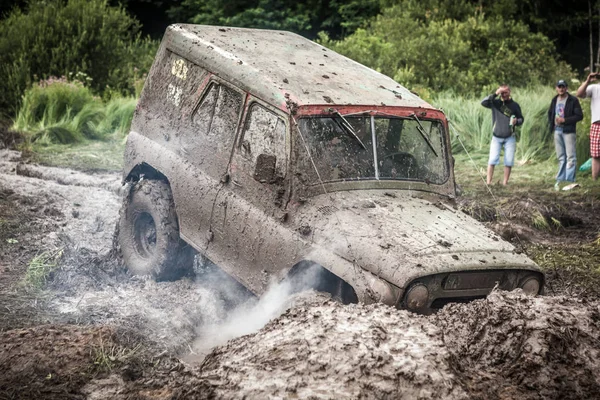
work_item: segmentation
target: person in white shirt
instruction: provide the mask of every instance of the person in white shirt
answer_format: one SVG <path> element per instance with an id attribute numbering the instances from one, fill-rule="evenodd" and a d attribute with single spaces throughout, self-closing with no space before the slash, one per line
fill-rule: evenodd
<path id="1" fill-rule="evenodd" d="M 594 180 L 597 180 L 600 170 L 600 85 L 590 85 L 591 82 L 597 82 L 600 75 L 600 73 L 590 73 L 587 78 L 578 89 L 576 95 L 580 98 L 584 98 L 589 97 L 591 100 L 591 117 L 590 140 L 590 151 L 592 159 L 592 176 Z"/>

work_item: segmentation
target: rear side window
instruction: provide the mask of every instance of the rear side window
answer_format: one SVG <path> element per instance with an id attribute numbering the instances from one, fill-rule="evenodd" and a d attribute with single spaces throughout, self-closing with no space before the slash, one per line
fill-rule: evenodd
<path id="1" fill-rule="evenodd" d="M 209 86 L 193 114 L 192 119 L 196 133 L 200 136 L 202 141 L 209 140 L 214 140 L 218 151 L 230 151 L 233 145 L 243 101 L 242 94 L 227 86 L 218 82 L 211 82 Z"/>
<path id="2" fill-rule="evenodd" d="M 197 102 L 198 83 L 203 81 L 207 74 L 205 70 L 176 54 L 166 50 L 157 59 L 146 81 L 139 103 L 138 112 L 147 112 L 151 118 L 135 118 L 135 125 L 133 129 L 161 141 L 166 137 L 173 137 L 184 128 L 181 123 L 185 122 L 177 116 L 182 115 L 190 115 Z M 161 121 L 161 129 L 156 129 L 157 121 Z"/>
<path id="3" fill-rule="evenodd" d="M 286 126 L 284 120 L 260 104 L 254 103 L 250 108 L 246 122 L 241 147 L 241 153 L 243 157 L 250 161 L 255 165 L 259 155 L 267 155 L 276 157 L 275 170 L 277 175 L 285 177 L 287 159 L 286 154 Z"/>

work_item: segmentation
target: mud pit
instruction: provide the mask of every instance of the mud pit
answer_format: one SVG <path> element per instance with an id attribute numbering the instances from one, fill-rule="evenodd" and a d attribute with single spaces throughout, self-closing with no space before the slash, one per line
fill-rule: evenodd
<path id="1" fill-rule="evenodd" d="M 379 305 L 340 305 L 314 292 L 291 296 L 286 285 L 276 285 L 260 300 L 254 299 L 208 264 L 197 258 L 196 275 L 174 282 L 157 282 L 129 276 L 111 250 L 114 229 L 120 205 L 120 176 L 116 173 L 94 174 L 23 164 L 18 153 L 2 151 L 0 161 L 0 398 L 104 399 L 273 398 L 382 398 L 499 399 L 594 398 L 600 390 L 600 304 L 596 297 L 545 296 L 532 299 L 518 293 L 495 292 L 485 300 L 447 306 L 440 313 L 425 317 Z M 21 284 L 31 259 L 43 252 L 62 249 L 62 257 L 40 293 Z"/>

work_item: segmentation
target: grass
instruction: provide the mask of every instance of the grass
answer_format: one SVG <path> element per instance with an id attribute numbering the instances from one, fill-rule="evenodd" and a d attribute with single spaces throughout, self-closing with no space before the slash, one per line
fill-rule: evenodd
<path id="1" fill-rule="evenodd" d="M 69 168 L 86 171 L 95 170 L 118 171 L 122 169 L 124 148 L 125 143 L 124 139 L 113 139 L 105 141 L 88 141 L 81 143 L 64 145 L 58 144 L 53 144 L 45 146 L 33 146 L 23 153 L 33 162 L 45 165 Z"/>
<path id="2" fill-rule="evenodd" d="M 595 243 L 590 244 L 562 244 L 549 246 L 540 244 L 531 245 L 528 249 L 527 253 L 546 273 L 550 279 L 546 289 L 546 294 L 586 295 L 596 299 L 600 294 L 600 246 Z"/>
<path id="3" fill-rule="evenodd" d="M 94 366 L 97 371 L 104 372 L 110 372 L 115 369 L 118 365 L 122 365 L 135 356 L 140 352 L 142 345 L 138 344 L 131 349 L 113 344 L 107 346 L 102 340 L 99 345 L 93 349 Z"/>
<path id="4" fill-rule="evenodd" d="M 525 194 L 531 191 L 539 191 L 547 193 L 553 193 L 557 196 L 572 196 L 578 193 L 587 193 L 600 195 L 600 181 L 593 182 L 590 172 L 577 172 L 576 181 L 582 186 L 575 190 L 554 192 L 555 175 L 558 169 L 558 162 L 553 154 L 544 159 L 530 161 L 520 165 L 516 165 L 512 168 L 509 186 L 505 187 L 501 186 L 503 171 L 502 157 L 500 163 L 495 169 L 493 182 L 491 186 L 492 191 L 502 194 L 519 193 Z M 469 152 L 469 154 L 464 152 L 455 154 L 455 171 L 456 181 L 461 187 L 465 196 L 489 194 L 485 184 L 487 168 L 488 155 L 487 151 Z"/>
<path id="5" fill-rule="evenodd" d="M 24 139 L 19 147 L 32 161 L 48 165 L 87 170 L 120 170 L 122 166 L 122 157 L 125 139 L 129 131 L 137 101 L 135 97 L 114 97 L 105 102 L 94 96 L 81 82 L 52 78 L 32 86 L 24 95 L 22 105 L 11 128 L 22 133 Z"/>
<path id="6" fill-rule="evenodd" d="M 46 251 L 37 255 L 29 262 L 25 277 L 24 282 L 31 287 L 39 289 L 43 288 L 47 282 L 49 277 L 58 266 L 58 262 L 62 256 L 63 252 L 62 248 L 50 251 Z"/>

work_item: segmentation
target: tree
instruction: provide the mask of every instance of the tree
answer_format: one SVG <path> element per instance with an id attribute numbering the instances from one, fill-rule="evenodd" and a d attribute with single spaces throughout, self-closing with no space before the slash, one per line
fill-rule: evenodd
<path id="1" fill-rule="evenodd" d="M 352 0 L 348 1 L 336 0 L 331 1 L 319 0 L 307 0 L 303 2 L 288 0 L 235 0 L 231 1 L 221 0 L 183 0 L 180 5 L 170 9 L 169 13 L 171 20 L 185 21 L 198 24 L 222 25 L 257 28 L 287 30 L 298 33 L 310 38 L 315 38 L 320 31 L 325 30 L 330 37 L 338 38 L 351 33 L 380 11 L 379 0 Z"/>
<path id="2" fill-rule="evenodd" d="M 381 15 L 371 21 L 370 25 L 339 41 L 332 40 L 325 35 L 320 36 L 323 44 L 381 72 L 410 87 L 425 87 L 436 90 L 452 89 L 463 92 L 478 93 L 484 88 L 504 82 L 519 86 L 537 82 L 550 83 L 570 69 L 563 63 L 556 62 L 557 55 L 550 39 L 539 33 L 532 33 L 524 23 L 505 20 L 497 16 L 488 17 L 477 5 L 465 6 L 464 2 L 456 1 L 446 2 L 439 0 L 409 0 L 383 10 Z"/>

